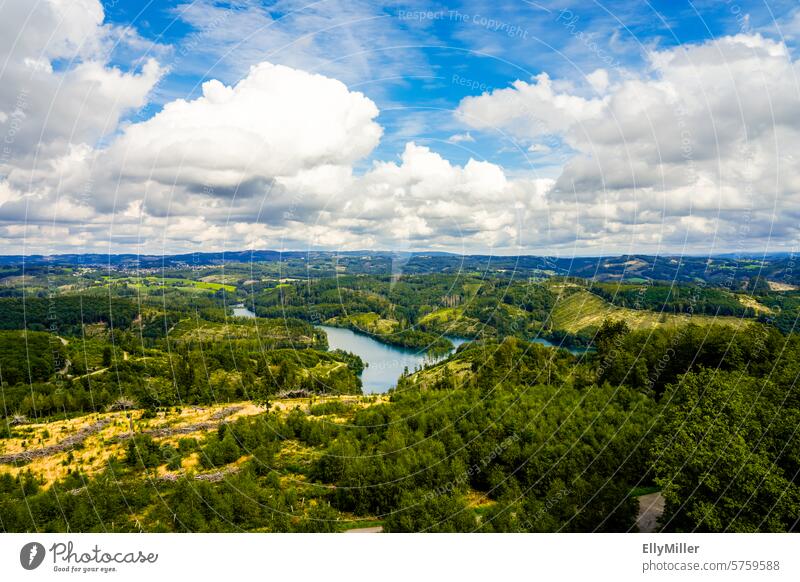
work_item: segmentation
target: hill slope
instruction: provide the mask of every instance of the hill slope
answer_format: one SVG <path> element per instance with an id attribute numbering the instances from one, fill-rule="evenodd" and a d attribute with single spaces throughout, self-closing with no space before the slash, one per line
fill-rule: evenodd
<path id="1" fill-rule="evenodd" d="M 614 306 L 598 296 L 580 288 L 564 288 L 562 294 L 558 299 L 551 315 L 551 324 L 554 329 L 562 330 L 572 333 L 576 333 L 586 328 L 599 327 L 605 319 L 623 320 L 634 330 L 658 327 L 674 327 L 692 322 L 699 324 L 709 324 L 713 323 L 737 326 L 749 320 L 733 317 L 717 317 L 702 315 L 660 313 L 655 311 L 637 310 Z"/>

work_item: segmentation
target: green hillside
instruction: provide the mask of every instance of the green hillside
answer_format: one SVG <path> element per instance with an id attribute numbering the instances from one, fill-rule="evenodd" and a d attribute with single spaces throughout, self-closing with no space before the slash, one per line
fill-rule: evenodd
<path id="1" fill-rule="evenodd" d="M 675 327 L 692 322 L 700 325 L 713 323 L 737 326 L 748 320 L 735 317 L 717 317 L 702 315 L 660 313 L 656 311 L 640 310 L 618 307 L 587 291 L 576 287 L 563 287 L 551 315 L 551 324 L 554 329 L 575 333 L 591 328 L 599 327 L 605 319 L 624 320 L 632 330 L 648 329 L 656 327 Z"/>

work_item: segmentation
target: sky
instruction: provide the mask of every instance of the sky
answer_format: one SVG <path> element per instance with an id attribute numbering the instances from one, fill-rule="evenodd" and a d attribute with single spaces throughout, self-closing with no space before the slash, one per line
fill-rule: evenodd
<path id="1" fill-rule="evenodd" d="M 290 1 L 0 0 L 0 254 L 205 252 L 243 249 L 446 251 L 455 253 L 581 255 L 795 252 L 800 238 L 800 9 L 795 1 L 716 0 L 644 2 L 483 1 L 457 2 Z"/>

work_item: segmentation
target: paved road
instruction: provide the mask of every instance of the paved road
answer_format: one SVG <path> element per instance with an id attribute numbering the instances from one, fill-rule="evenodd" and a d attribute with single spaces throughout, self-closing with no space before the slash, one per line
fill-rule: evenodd
<path id="1" fill-rule="evenodd" d="M 652 533 L 658 530 L 658 525 L 657 520 L 663 514 L 665 503 L 664 499 L 660 492 L 643 495 L 638 498 L 639 502 L 639 513 L 637 519 L 637 525 L 641 533 Z"/>

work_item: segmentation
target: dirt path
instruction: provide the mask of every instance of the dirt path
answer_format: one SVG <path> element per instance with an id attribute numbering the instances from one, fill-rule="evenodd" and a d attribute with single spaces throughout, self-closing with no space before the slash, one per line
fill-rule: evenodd
<path id="1" fill-rule="evenodd" d="M 202 473 L 194 476 L 195 480 L 211 482 L 221 482 L 226 476 L 238 473 L 242 468 L 238 466 L 229 466 L 210 473 Z M 184 474 L 182 473 L 165 473 L 158 478 L 163 481 L 175 482 Z"/>
<path id="2" fill-rule="evenodd" d="M 375 526 L 377 527 L 357 528 L 343 531 L 345 533 L 383 533 L 383 526 Z"/>
<path id="3" fill-rule="evenodd" d="M 639 513 L 637 517 L 637 525 L 641 533 L 652 533 L 658 531 L 658 520 L 664 511 L 665 504 L 665 500 L 660 492 L 638 496 L 639 506 Z"/>
<path id="4" fill-rule="evenodd" d="M 60 370 L 57 373 L 61 375 L 66 375 L 68 372 L 71 366 L 71 362 L 68 358 L 67 360 L 66 358 L 64 368 Z"/>
<path id="5" fill-rule="evenodd" d="M 105 372 L 109 369 L 107 366 L 106 368 L 102 368 L 92 372 L 90 372 L 80 376 L 76 376 L 74 379 L 79 380 L 83 378 L 99 374 Z"/>

